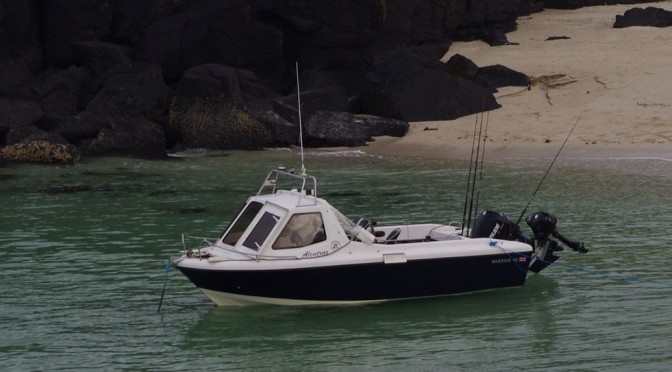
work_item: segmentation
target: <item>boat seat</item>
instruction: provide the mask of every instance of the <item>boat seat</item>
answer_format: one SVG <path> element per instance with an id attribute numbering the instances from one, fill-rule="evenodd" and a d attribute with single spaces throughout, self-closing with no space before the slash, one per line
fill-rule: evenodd
<path id="1" fill-rule="evenodd" d="M 400 235 L 402 229 L 398 228 L 393 229 L 386 238 L 385 240 L 385 244 L 391 244 L 395 242 Z"/>
<path id="2" fill-rule="evenodd" d="M 356 223 L 357 225 L 363 227 L 361 228 L 367 229 L 370 227 L 371 223 L 372 222 L 368 219 L 361 218 L 356 221 Z"/>

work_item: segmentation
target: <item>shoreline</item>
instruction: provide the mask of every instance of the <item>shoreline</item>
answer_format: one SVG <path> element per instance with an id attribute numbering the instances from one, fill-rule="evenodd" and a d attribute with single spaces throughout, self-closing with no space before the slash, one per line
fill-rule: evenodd
<path id="1" fill-rule="evenodd" d="M 672 59 L 672 28 L 639 27 L 613 28 L 615 16 L 635 7 L 653 6 L 672 11 L 672 0 L 653 4 L 597 6 L 571 10 L 546 10 L 518 20 L 518 29 L 506 35 L 512 44 L 493 48 L 480 41 L 453 43 L 443 60 L 459 53 L 481 66 L 500 64 L 531 76 L 531 87 L 504 87 L 494 94 L 502 107 L 486 113 L 452 120 L 410 123 L 409 133 L 403 137 L 378 137 L 367 145 L 351 149 L 374 155 L 435 158 L 470 159 L 475 122 L 482 119 L 488 135 L 483 135 L 486 159 L 554 158 L 565 140 L 568 140 L 558 158 L 649 158 L 672 159 L 672 76 L 669 72 L 669 63 Z M 567 36 L 562 40 L 547 41 L 550 36 Z"/>

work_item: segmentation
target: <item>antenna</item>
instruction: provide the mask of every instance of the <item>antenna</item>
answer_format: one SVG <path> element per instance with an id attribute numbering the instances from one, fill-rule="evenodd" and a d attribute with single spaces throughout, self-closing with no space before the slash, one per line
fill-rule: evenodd
<path id="1" fill-rule="evenodd" d="M 304 163 L 303 139 L 302 128 L 301 105 L 300 93 L 299 72 L 299 68 L 298 61 L 295 62 L 296 68 L 296 75 L 297 95 L 298 115 L 299 123 L 300 139 L 299 137 L 300 143 L 301 169 L 301 176 L 306 176 L 307 175 Z"/>

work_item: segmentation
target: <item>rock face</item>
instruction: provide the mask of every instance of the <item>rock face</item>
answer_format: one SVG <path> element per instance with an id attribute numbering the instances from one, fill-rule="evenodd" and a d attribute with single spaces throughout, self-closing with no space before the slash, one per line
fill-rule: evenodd
<path id="1" fill-rule="evenodd" d="M 48 0 L 0 0 L 0 145 L 11 153 L 43 148 L 42 140 L 88 156 L 116 155 L 150 157 L 165 157 L 165 149 L 178 145 L 224 149 L 295 145 L 299 139 L 295 65 L 300 66 L 302 113 L 311 136 L 306 142 L 315 146 L 362 144 L 375 135 L 398 135 L 407 131 L 407 121 L 449 119 L 499 107 L 491 92 L 505 84 L 524 84 L 526 77 L 502 66 L 480 67 L 459 58 L 447 65 L 439 61 L 449 48 L 451 40 L 483 40 L 493 45 L 507 45 L 506 33 L 515 29 L 517 15 L 543 10 L 543 3 L 532 0 L 348 0 L 336 1 L 282 0 Z M 558 2 L 547 0 L 546 4 L 581 6 L 598 2 L 591 0 Z M 53 152 L 40 150 L 40 156 L 30 156 L 31 162 Z M 19 160 L 27 157 L 7 156 Z"/>
<path id="2" fill-rule="evenodd" d="M 405 53 L 399 53 L 391 56 L 375 70 L 367 76 L 368 88 L 364 91 L 361 104 L 364 112 L 380 116 L 386 116 L 407 121 L 424 121 L 441 119 L 452 119 L 486 110 L 490 110 L 500 107 L 496 102 L 490 91 L 480 84 L 449 73 L 444 68 L 436 68 L 442 63 L 424 64 L 422 60 L 412 55 Z"/>
<path id="3" fill-rule="evenodd" d="M 669 27 L 672 26 L 672 12 L 660 8 L 648 7 L 644 9 L 640 8 L 634 8 L 627 11 L 622 15 L 617 15 L 614 25 L 614 28 L 622 28 L 636 26 L 665 27 Z"/>
<path id="4" fill-rule="evenodd" d="M 75 146 L 67 144 L 57 144 L 44 140 L 34 140 L 31 141 L 19 143 L 3 147 L 0 151 L 0 159 L 21 162 L 50 163 L 60 163 L 67 164 L 77 162 L 80 158 L 80 154 L 78 150 Z"/>

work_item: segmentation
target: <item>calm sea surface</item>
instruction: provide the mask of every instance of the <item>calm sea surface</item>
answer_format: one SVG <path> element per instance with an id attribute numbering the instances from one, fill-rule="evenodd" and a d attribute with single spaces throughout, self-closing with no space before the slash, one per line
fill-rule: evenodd
<path id="1" fill-rule="evenodd" d="M 538 275 L 531 274 L 525 287 L 434 299 L 345 307 L 215 307 L 177 271 L 165 272 L 166 257 L 180 253 L 180 233 L 217 237 L 248 195 L 255 192 L 271 166 L 298 166 L 298 154 L 287 151 L 231 152 L 162 162 L 113 158 L 89 160 L 74 166 L 19 165 L 0 168 L 0 370 L 336 370 L 567 371 L 664 371 L 672 369 L 672 161 L 659 159 L 558 160 L 527 211 L 546 210 L 558 216 L 559 231 L 584 242 L 591 252 L 583 256 L 566 250 L 557 263 Z M 468 163 L 452 161 L 384 158 L 355 153 L 333 155 L 307 153 L 306 166 L 318 179 L 318 193 L 347 215 L 372 217 L 380 221 L 461 221 Z M 485 162 L 479 195 L 479 209 L 495 208 L 517 219 L 551 160 Z M 156 313 L 166 274 L 169 278 L 161 312 Z"/>

